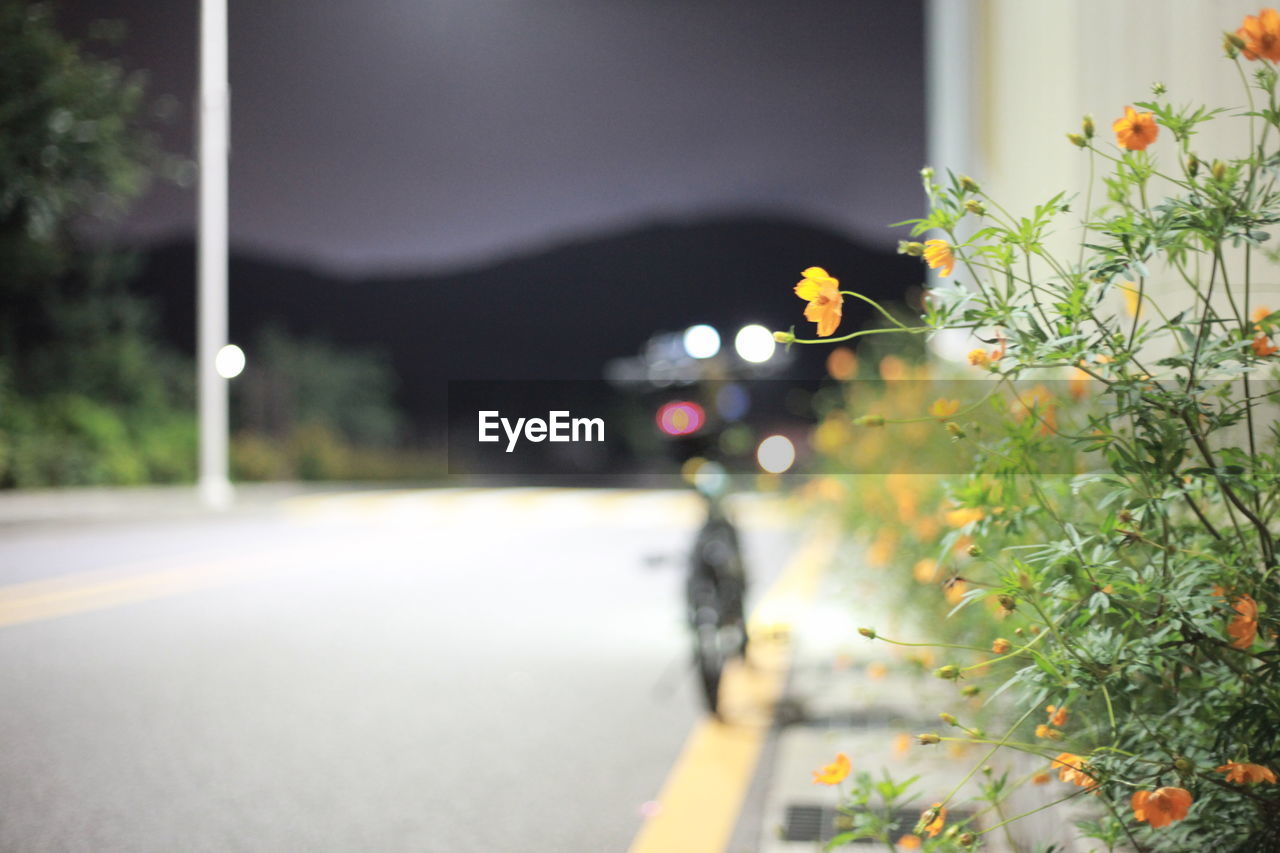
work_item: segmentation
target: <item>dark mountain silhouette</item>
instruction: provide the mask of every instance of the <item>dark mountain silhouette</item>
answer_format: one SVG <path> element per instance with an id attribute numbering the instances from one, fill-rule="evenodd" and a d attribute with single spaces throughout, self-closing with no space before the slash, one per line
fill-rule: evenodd
<path id="1" fill-rule="evenodd" d="M 345 278 L 282 262 L 233 253 L 230 265 L 230 328 L 233 341 L 251 341 L 260 327 L 269 324 L 345 346 L 374 347 L 389 353 L 401 380 L 400 399 L 409 415 L 419 419 L 431 412 L 449 379 L 599 379 L 607 359 L 635 354 L 650 335 L 706 321 L 730 338 L 734 329 L 747 322 L 811 333 L 792 288 L 806 266 L 823 266 L 849 287 L 881 299 L 898 300 L 923 278 L 917 261 L 861 246 L 835 231 L 793 220 L 758 217 L 727 217 L 702 221 L 654 224 L 570 243 L 474 269 L 440 274 Z M 194 341 L 194 247 L 185 241 L 147 251 L 136 287 L 157 304 L 165 332 L 173 343 L 190 352 Z M 803 376 L 818 377 L 826 350 L 803 347 L 794 371 Z M 869 317 L 861 303 L 846 302 L 845 329 L 860 327 Z"/>

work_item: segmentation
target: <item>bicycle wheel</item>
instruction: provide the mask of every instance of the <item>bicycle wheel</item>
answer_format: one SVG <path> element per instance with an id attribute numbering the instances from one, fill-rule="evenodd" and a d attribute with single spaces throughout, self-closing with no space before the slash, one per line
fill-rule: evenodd
<path id="1" fill-rule="evenodd" d="M 694 656 L 706 711 L 719 718 L 719 690 L 726 657 L 724 648 L 722 644 L 721 631 L 714 621 L 704 621 L 695 626 L 694 641 Z"/>

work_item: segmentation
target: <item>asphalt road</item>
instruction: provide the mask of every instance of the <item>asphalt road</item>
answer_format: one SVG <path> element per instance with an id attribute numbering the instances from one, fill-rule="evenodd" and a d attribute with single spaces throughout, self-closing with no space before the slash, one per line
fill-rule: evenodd
<path id="1" fill-rule="evenodd" d="M 680 566 L 646 566 L 646 555 L 680 553 L 698 520 L 698 504 L 687 494 L 556 490 L 460 490 L 309 496 L 225 516 L 7 526 L 0 534 L 0 850 L 102 853 L 376 851 L 604 853 L 627 850 L 699 713 L 680 615 Z M 756 591 L 766 587 L 793 549 L 788 526 L 770 506 L 742 507 L 747 553 Z"/>

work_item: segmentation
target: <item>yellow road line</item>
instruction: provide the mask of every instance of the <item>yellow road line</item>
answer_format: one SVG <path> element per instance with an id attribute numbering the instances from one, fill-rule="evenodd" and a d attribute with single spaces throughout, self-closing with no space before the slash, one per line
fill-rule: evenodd
<path id="1" fill-rule="evenodd" d="M 791 628 L 788 618 L 799 614 L 793 607 L 811 599 L 840 539 L 835 526 L 822 528 L 797 552 L 751 617 L 751 665 L 727 668 L 722 679 L 720 700 L 726 723 L 704 718 L 691 732 L 658 797 L 659 809 L 644 825 L 629 849 L 629 853 L 723 853 L 729 841 L 771 723 L 773 707 L 781 693 L 789 664 L 789 649 L 780 638 Z"/>
<path id="2" fill-rule="evenodd" d="M 134 566 L 81 572 L 49 579 L 16 584 L 0 588 L 0 628 L 170 596 L 230 583 L 256 576 L 277 565 L 287 548 L 249 555 L 197 562 L 178 568 L 139 570 Z"/>

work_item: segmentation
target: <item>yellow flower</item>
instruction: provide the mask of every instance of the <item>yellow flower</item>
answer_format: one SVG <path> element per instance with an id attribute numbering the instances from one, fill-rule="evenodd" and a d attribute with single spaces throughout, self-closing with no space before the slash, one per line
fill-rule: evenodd
<path id="1" fill-rule="evenodd" d="M 1130 106 L 1126 106 L 1124 116 L 1113 122 L 1112 128 L 1116 135 L 1117 145 L 1122 148 L 1129 150 L 1140 151 L 1145 150 L 1156 138 L 1158 134 L 1158 129 L 1152 112 L 1138 113 Z"/>
<path id="2" fill-rule="evenodd" d="M 814 784 L 834 785 L 844 780 L 849 774 L 851 770 L 851 763 L 848 757 L 843 753 L 838 753 L 833 762 L 813 772 Z"/>
<path id="3" fill-rule="evenodd" d="M 967 524 L 981 520 L 984 516 L 983 510 L 979 508 L 959 508 L 950 510 L 945 513 L 945 519 L 948 525 L 955 528 L 960 528 Z"/>
<path id="4" fill-rule="evenodd" d="M 1258 306 L 1253 310 L 1251 317 L 1255 324 L 1261 324 L 1272 312 L 1267 306 Z"/>
<path id="5" fill-rule="evenodd" d="M 919 583 L 933 583 L 937 578 L 937 561 L 931 558 L 922 558 L 913 566 L 913 576 Z"/>
<path id="6" fill-rule="evenodd" d="M 1248 649 L 1253 643 L 1256 637 L 1258 608 L 1254 599 L 1247 594 L 1237 597 L 1233 604 L 1233 608 L 1236 612 L 1228 626 L 1227 633 L 1233 639 L 1232 646 L 1238 649 Z"/>
<path id="7" fill-rule="evenodd" d="M 1280 14 L 1273 8 L 1262 9 L 1258 16 L 1246 15 L 1242 27 L 1236 31 L 1236 35 L 1245 43 L 1240 52 L 1249 60 L 1267 59 L 1272 62 L 1280 62 Z"/>
<path id="8" fill-rule="evenodd" d="M 983 349 L 979 348 L 975 348 L 968 353 L 968 361 L 970 365 L 977 366 L 987 366 L 991 360 L 987 352 Z"/>
<path id="9" fill-rule="evenodd" d="M 794 289 L 797 296 L 809 302 L 804 311 L 805 318 L 818 324 L 817 333 L 819 337 L 826 337 L 833 334 L 841 321 L 843 297 L 839 290 L 839 281 L 828 275 L 824 269 L 817 267 L 810 267 L 803 271 L 801 281 L 797 283 Z"/>
<path id="10" fill-rule="evenodd" d="M 1124 298 L 1126 312 L 1131 317 L 1135 317 L 1139 315 L 1141 308 L 1142 295 L 1137 287 L 1131 282 L 1125 282 L 1120 285 L 1121 292 Z"/>
<path id="11" fill-rule="evenodd" d="M 1059 771 L 1059 777 L 1061 781 L 1073 783 L 1081 787 L 1088 788 L 1093 786 L 1095 782 L 1091 775 L 1084 770 L 1084 760 L 1080 755 L 1064 752 L 1054 758 L 1051 763 L 1051 769 L 1056 766 Z"/>
<path id="12" fill-rule="evenodd" d="M 1149 823 L 1152 828 L 1161 828 L 1175 821 L 1184 819 L 1193 801 L 1191 792 L 1179 787 L 1162 787 L 1152 791 L 1136 791 L 1130 801 L 1137 821 Z"/>
<path id="13" fill-rule="evenodd" d="M 1277 782 L 1277 777 L 1274 771 L 1264 766 L 1246 763 L 1229 762 L 1215 769 L 1226 774 L 1226 781 L 1241 784 L 1255 784 L 1265 781 L 1273 784 Z"/>
<path id="14" fill-rule="evenodd" d="M 955 399 L 947 399 L 939 398 L 932 403 L 929 409 L 929 414 L 938 418 L 947 418 L 953 416 L 959 411 L 960 405 L 960 401 Z"/>
<path id="15" fill-rule="evenodd" d="M 834 379 L 841 381 L 853 379 L 857 372 L 857 358 L 854 352 L 847 347 L 836 347 L 831 350 L 826 361 L 826 368 L 829 375 Z"/>
<path id="16" fill-rule="evenodd" d="M 925 811 L 922 815 L 922 821 L 928 821 L 922 830 L 931 837 L 936 837 L 942 830 L 944 826 L 947 814 L 947 809 L 940 803 L 935 803 L 930 809 Z"/>
<path id="17" fill-rule="evenodd" d="M 1059 740 L 1063 738 L 1063 733 L 1047 725 L 1041 724 L 1036 727 L 1035 732 L 1036 737 L 1053 740 Z"/>
<path id="18" fill-rule="evenodd" d="M 1068 717 L 1068 710 L 1065 706 L 1061 707 L 1056 707 L 1053 705 L 1048 705 L 1045 710 L 1049 715 L 1048 722 L 1052 725 L 1058 727 L 1064 726 Z"/>
<path id="19" fill-rule="evenodd" d="M 925 260 L 931 269 L 937 269 L 941 268 L 940 277 L 947 277 L 951 275 L 955 262 L 954 256 L 951 245 L 946 241 L 939 239 L 926 240 L 923 255 Z"/>

